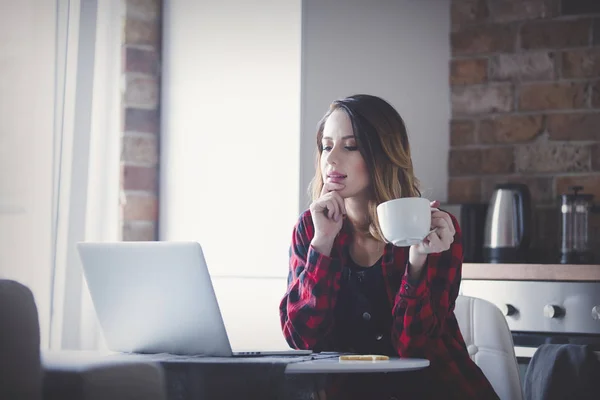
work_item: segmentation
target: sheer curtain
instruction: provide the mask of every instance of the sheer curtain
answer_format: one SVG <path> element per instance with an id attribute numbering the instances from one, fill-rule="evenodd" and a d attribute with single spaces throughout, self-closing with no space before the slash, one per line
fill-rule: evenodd
<path id="1" fill-rule="evenodd" d="M 53 204 L 50 321 L 49 345 L 51 349 L 96 349 L 104 347 L 91 301 L 83 277 L 80 260 L 76 250 L 76 243 L 82 241 L 115 241 L 120 239 L 119 225 L 120 141 L 121 24 L 123 11 L 121 0 L 57 0 L 57 55 L 54 141 Z"/>
<path id="2" fill-rule="evenodd" d="M 53 136 L 56 40 L 56 1 L 40 0 L 0 0 L 0 278 L 15 280 L 25 285 L 33 292 L 37 305 L 43 346 L 48 346 L 51 243 L 51 217 Z"/>

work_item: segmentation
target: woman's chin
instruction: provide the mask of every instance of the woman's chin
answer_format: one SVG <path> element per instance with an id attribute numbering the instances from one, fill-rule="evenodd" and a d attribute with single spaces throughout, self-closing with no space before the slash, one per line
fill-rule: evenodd
<path id="1" fill-rule="evenodd" d="M 368 201 L 369 197 L 368 193 L 364 191 L 354 191 L 350 190 L 346 187 L 345 189 L 339 192 L 338 192 L 343 199 L 351 199 L 354 201 L 358 201 L 362 202 L 364 201 Z"/>

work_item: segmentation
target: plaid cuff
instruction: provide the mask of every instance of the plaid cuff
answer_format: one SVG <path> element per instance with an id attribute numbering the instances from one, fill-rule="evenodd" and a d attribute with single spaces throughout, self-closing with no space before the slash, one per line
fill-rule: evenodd
<path id="1" fill-rule="evenodd" d="M 421 273 L 421 277 L 417 280 L 411 278 L 408 273 L 409 267 L 408 262 L 407 264 L 404 275 L 402 279 L 400 290 L 400 296 L 407 298 L 415 298 L 423 296 L 427 291 L 428 287 L 427 282 L 427 259 L 423 268 L 426 269 Z"/>
<path id="2" fill-rule="evenodd" d="M 309 250 L 307 256 L 307 263 L 304 269 L 310 273 L 314 273 L 320 270 L 324 270 L 327 271 L 331 270 L 335 270 L 335 260 L 331 257 L 324 255 L 319 252 L 310 244 Z"/>

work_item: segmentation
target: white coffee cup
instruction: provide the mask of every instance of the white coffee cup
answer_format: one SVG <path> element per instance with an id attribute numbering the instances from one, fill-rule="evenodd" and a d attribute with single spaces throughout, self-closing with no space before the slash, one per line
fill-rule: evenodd
<path id="1" fill-rule="evenodd" d="M 428 199 L 415 197 L 409 197 L 391 200 L 377 205 L 377 213 L 379 222 L 383 235 L 387 241 L 399 247 L 405 247 L 420 243 L 430 233 L 431 221 L 431 213 L 430 202 Z"/>

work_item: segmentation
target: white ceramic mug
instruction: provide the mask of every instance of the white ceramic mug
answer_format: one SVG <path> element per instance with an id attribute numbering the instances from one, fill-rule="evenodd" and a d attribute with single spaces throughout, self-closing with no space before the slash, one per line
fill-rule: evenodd
<path id="1" fill-rule="evenodd" d="M 420 243 L 430 233 L 431 221 L 431 213 L 430 202 L 428 199 L 415 197 L 409 197 L 391 200 L 377 205 L 377 213 L 380 227 L 386 240 L 399 247 L 405 247 Z"/>

